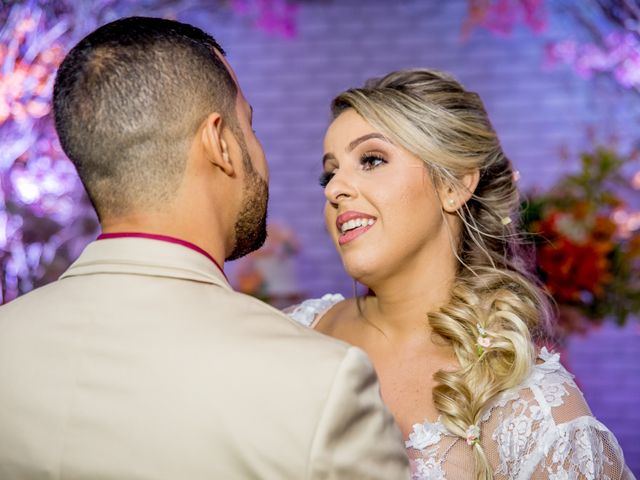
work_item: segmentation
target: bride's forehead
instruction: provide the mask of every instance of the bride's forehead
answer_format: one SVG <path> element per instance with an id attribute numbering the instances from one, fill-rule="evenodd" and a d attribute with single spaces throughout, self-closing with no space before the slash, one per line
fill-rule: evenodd
<path id="1" fill-rule="evenodd" d="M 355 128 L 365 128 L 372 129 L 372 127 L 368 121 L 363 117 L 359 113 L 352 109 L 347 109 L 338 115 L 332 122 L 329 127 L 330 128 L 337 126 L 343 127 L 348 126 Z"/>
<path id="2" fill-rule="evenodd" d="M 325 148 L 330 144 L 341 145 L 350 143 L 355 139 L 369 134 L 380 133 L 368 122 L 354 110 L 346 110 L 333 120 L 327 129 L 325 136 Z"/>

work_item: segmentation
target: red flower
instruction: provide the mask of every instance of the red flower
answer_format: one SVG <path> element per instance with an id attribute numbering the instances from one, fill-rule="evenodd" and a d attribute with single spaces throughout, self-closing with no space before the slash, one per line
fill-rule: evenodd
<path id="1" fill-rule="evenodd" d="M 558 302 L 581 303 L 588 303 L 591 299 L 603 296 L 605 286 L 612 281 L 611 266 L 608 256 L 613 248 L 612 238 L 616 228 L 616 224 L 606 217 L 600 216 L 596 218 L 586 240 L 582 242 L 568 237 L 558 229 L 559 212 L 553 210 L 549 216 L 538 223 L 539 232 L 543 237 L 545 241 L 538 250 L 538 264 L 548 289 Z M 571 221 L 584 220 L 584 212 L 578 207 L 579 218 L 572 217 Z"/>

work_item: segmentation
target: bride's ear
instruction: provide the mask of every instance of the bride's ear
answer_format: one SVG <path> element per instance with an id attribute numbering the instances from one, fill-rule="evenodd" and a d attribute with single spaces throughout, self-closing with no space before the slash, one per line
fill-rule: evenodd
<path id="1" fill-rule="evenodd" d="M 478 184 L 480 175 L 478 170 L 474 170 L 474 171 L 465 175 L 461 178 L 459 186 L 454 186 L 447 182 L 443 186 L 439 191 L 439 195 L 443 210 L 449 213 L 453 213 L 463 206 L 472 196 Z"/>

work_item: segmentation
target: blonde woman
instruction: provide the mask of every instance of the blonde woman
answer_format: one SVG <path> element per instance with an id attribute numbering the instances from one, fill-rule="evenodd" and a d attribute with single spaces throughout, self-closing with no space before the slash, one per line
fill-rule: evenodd
<path id="1" fill-rule="evenodd" d="M 347 299 L 334 295 L 306 301 L 289 312 L 295 319 L 326 334 L 362 348 L 372 359 L 381 383 L 382 393 L 405 437 L 414 479 L 633 479 L 623 460 L 623 453 L 611 432 L 593 417 L 580 391 L 554 354 L 535 346 L 536 335 L 548 323 L 550 309 L 546 296 L 528 273 L 528 262 L 517 241 L 516 223 L 519 203 L 512 166 L 504 154 L 479 97 L 447 75 L 429 70 L 398 71 L 341 94 L 332 103 L 333 121 L 325 135 L 322 183 L 326 198 L 325 221 L 348 274 L 370 290 L 364 297 Z"/>

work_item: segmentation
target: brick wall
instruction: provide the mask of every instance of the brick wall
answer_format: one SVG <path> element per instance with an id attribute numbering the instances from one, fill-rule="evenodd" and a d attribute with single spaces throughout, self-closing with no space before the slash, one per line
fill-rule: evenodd
<path id="1" fill-rule="evenodd" d="M 557 22 L 539 38 L 522 28 L 506 40 L 478 30 L 464 43 L 459 38 L 466 3 L 462 0 L 365 1 L 339 0 L 311 2 L 300 9 L 297 38 L 286 40 L 252 28 L 248 19 L 222 12 L 212 13 L 196 12 L 186 19 L 212 32 L 224 46 L 255 112 L 255 129 L 263 142 L 271 168 L 271 218 L 294 226 L 303 244 L 299 270 L 301 285 L 308 296 L 337 291 L 349 295 L 353 289 L 325 232 L 322 220 L 323 194 L 317 183 L 322 152 L 322 138 L 328 122 L 328 104 L 334 95 L 347 87 L 361 85 L 365 79 L 404 67 L 425 66 L 450 71 L 469 88 L 476 90 L 483 98 L 506 151 L 521 172 L 523 187 L 544 186 L 575 166 L 575 161 L 561 161 L 559 151 L 562 147 L 575 154 L 585 145 L 585 128 L 592 124 L 604 137 L 613 134 L 628 142 L 637 124 L 632 107 L 616 94 L 578 78 L 563 68 L 549 72 L 542 67 L 544 41 L 566 32 L 568 26 Z M 568 363 L 576 373 L 595 412 L 619 436 L 636 473 L 640 475 L 640 373 L 637 360 L 640 349 L 640 335 L 636 327 L 625 330 L 603 329 L 585 338 L 575 338 L 568 350 Z"/>

